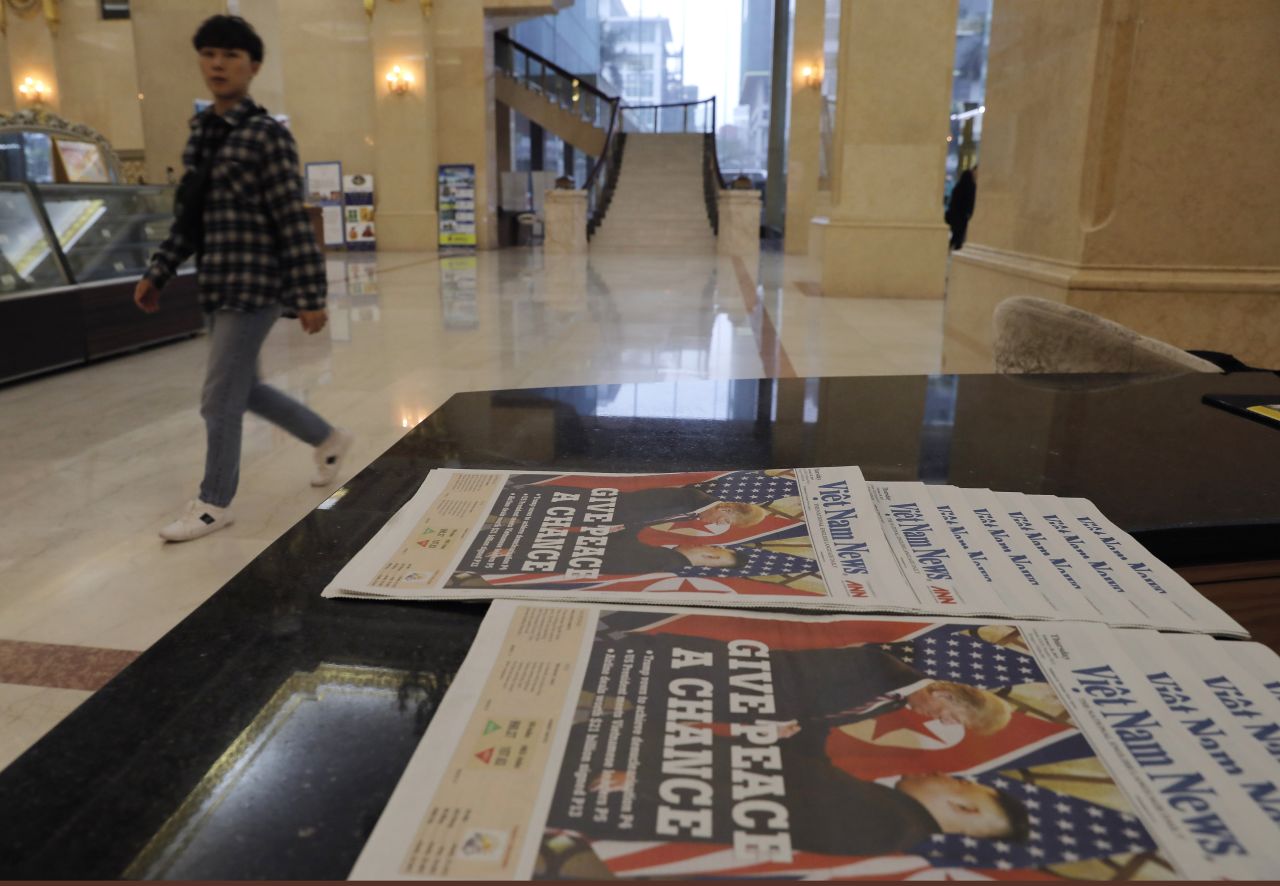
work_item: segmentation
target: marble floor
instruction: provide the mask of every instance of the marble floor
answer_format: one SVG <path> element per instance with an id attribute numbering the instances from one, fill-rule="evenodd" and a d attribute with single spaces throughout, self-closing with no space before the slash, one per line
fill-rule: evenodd
<path id="1" fill-rule="evenodd" d="M 338 482 L 345 480 L 458 390 L 803 375 L 923 374 L 940 371 L 942 302 L 823 299 L 817 289 L 818 270 L 810 260 L 766 252 L 757 264 L 710 256 L 549 256 L 525 247 L 454 259 L 426 253 L 385 253 L 329 258 L 331 323 L 324 334 L 308 337 L 292 322 L 279 322 L 263 350 L 265 378 L 357 434 L 358 443 Z M 203 427 L 197 405 L 208 342 L 198 337 L 0 388 L 0 494 L 7 507 L 0 539 L 0 768 L 8 764 L 128 662 L 188 614 L 331 491 L 309 487 L 310 449 L 252 416 L 246 420 L 241 481 L 234 526 L 193 543 L 165 545 L 155 532 L 196 489 L 203 460 Z"/>

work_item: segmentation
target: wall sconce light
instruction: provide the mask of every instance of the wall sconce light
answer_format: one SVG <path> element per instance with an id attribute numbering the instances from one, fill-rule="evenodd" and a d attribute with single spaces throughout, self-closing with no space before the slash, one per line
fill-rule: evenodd
<path id="1" fill-rule="evenodd" d="M 814 87 L 820 82 L 821 78 L 817 69 L 812 65 L 807 64 L 802 66 L 799 72 L 801 82 L 804 87 Z"/>
<path id="2" fill-rule="evenodd" d="M 408 92 L 414 81 L 412 73 L 407 71 L 402 70 L 400 66 L 396 64 L 386 76 L 389 91 L 394 94 L 399 95 L 403 95 Z"/>
<path id="3" fill-rule="evenodd" d="M 48 86 L 40 80 L 29 76 L 18 87 L 19 94 L 25 99 L 38 104 L 42 103 L 49 95 L 50 91 Z"/>

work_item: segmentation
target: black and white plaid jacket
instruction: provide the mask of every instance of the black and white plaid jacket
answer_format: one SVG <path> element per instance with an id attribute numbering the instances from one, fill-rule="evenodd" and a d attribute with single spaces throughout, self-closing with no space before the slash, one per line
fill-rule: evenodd
<path id="1" fill-rule="evenodd" d="M 324 262 L 303 203 L 303 190 L 295 141 L 289 132 L 247 97 L 223 117 L 216 114 L 211 107 L 192 118 L 190 134 L 182 160 L 187 170 L 197 169 L 208 151 L 220 143 L 203 210 L 204 240 L 198 271 L 201 306 L 208 312 L 224 309 L 251 311 L 280 301 L 287 317 L 301 310 L 319 310 L 325 308 L 327 286 Z M 162 288 L 194 248 L 175 227 L 152 259 L 146 277 Z"/>

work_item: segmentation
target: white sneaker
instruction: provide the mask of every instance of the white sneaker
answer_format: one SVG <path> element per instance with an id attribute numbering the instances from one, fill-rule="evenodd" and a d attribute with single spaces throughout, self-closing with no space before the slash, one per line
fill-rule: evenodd
<path id="1" fill-rule="evenodd" d="M 339 471 L 342 462 L 354 442 L 354 435 L 345 429 L 335 428 L 324 442 L 314 449 L 314 458 L 317 468 L 311 480 L 312 486 L 323 486 L 331 483 Z"/>
<path id="2" fill-rule="evenodd" d="M 193 499 L 186 506 L 182 515 L 162 528 L 159 532 L 160 536 L 168 541 L 175 542 L 187 541 L 206 535 L 230 525 L 234 522 L 234 517 L 228 508 L 221 508 Z"/>

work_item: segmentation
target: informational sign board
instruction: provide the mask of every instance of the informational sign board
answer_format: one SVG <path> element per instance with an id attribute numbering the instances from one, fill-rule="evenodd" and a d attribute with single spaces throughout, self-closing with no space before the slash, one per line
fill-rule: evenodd
<path id="1" fill-rule="evenodd" d="M 341 163 L 336 161 L 309 163 L 305 164 L 305 182 L 306 202 L 321 207 L 324 235 L 324 246 L 329 247 L 343 246 L 344 241 L 344 230 L 342 215 L 343 198 L 342 187 L 343 180 Z"/>
<path id="2" fill-rule="evenodd" d="M 376 247 L 376 236 L 373 175 L 365 174 L 343 176 L 344 205 L 343 228 L 345 239 L 348 249 L 371 250 Z"/>
<path id="3" fill-rule="evenodd" d="M 305 172 L 307 201 L 319 205 L 342 202 L 342 164 L 337 161 L 324 162 L 307 163 Z"/>
<path id="4" fill-rule="evenodd" d="M 100 147 L 94 143 L 73 139 L 55 138 L 54 142 L 57 148 L 57 155 L 63 174 L 60 178 L 68 183 L 109 183 L 110 179 L 105 158 Z"/>
<path id="5" fill-rule="evenodd" d="M 438 218 L 439 246 L 476 246 L 475 209 L 475 166 L 470 164 L 446 164 L 438 166 Z"/>

